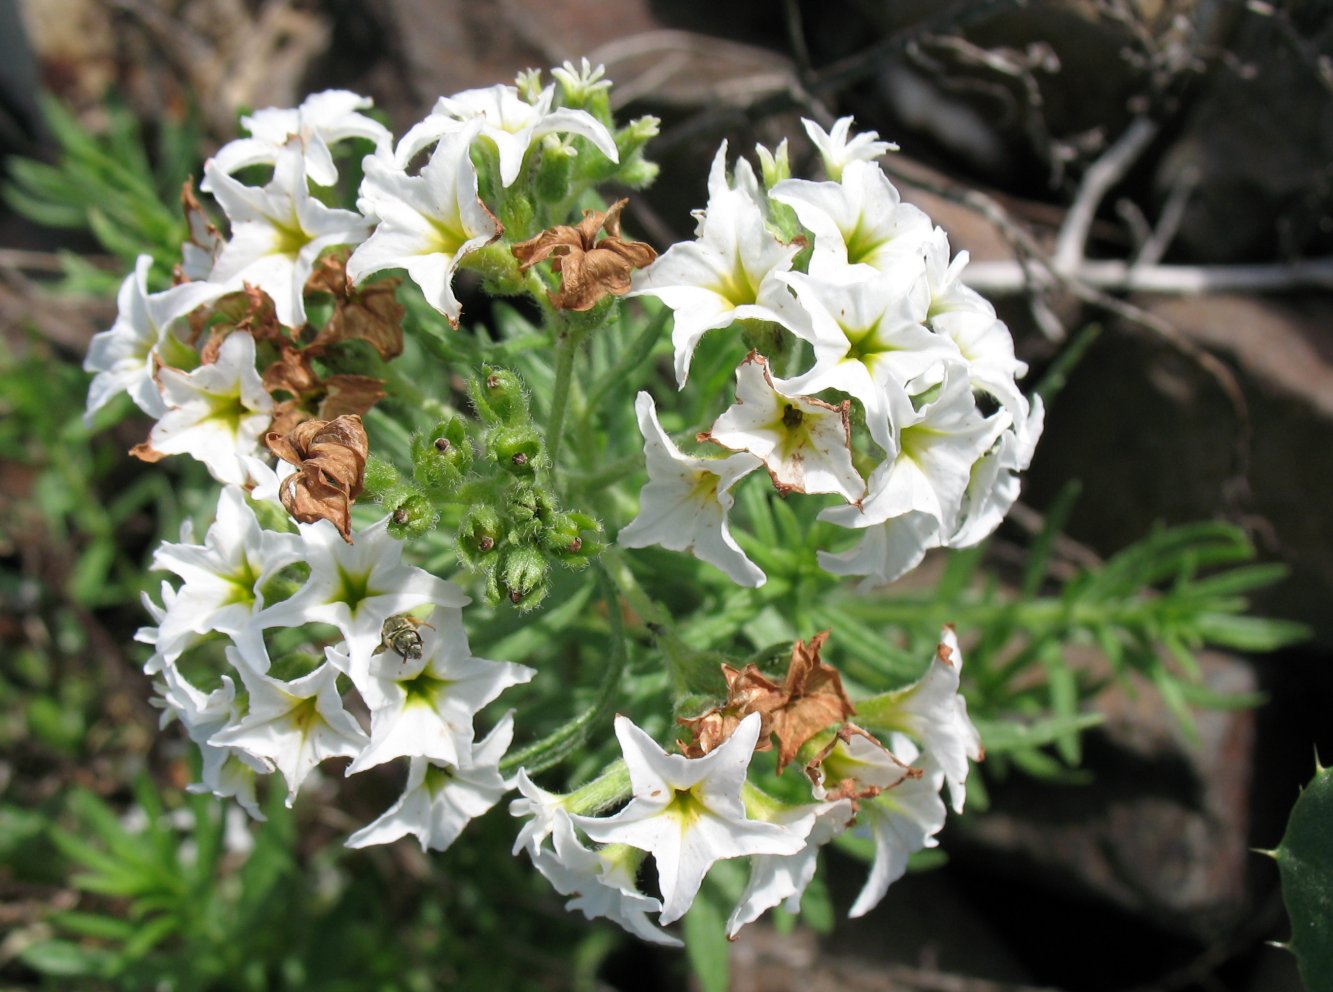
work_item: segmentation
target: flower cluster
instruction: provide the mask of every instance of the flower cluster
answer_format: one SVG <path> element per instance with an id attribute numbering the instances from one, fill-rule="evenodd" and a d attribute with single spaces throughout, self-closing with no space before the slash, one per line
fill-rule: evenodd
<path id="1" fill-rule="evenodd" d="M 559 893 L 576 897 L 567 904 L 590 918 L 605 917 L 647 940 L 668 944 L 676 940 L 661 928 L 685 915 L 711 866 L 720 859 L 750 858 L 749 882 L 726 924 L 729 937 L 779 903 L 795 911 L 816 870 L 819 849 L 850 827 L 873 837 L 875 853 L 869 877 L 849 914 L 867 913 L 906 870 L 908 856 L 935 843 L 947 811 L 940 792 L 947 781 L 954 810 L 961 812 L 969 760 L 981 759 L 980 741 L 959 691 L 962 658 L 954 631 L 946 628 L 927 672 L 913 685 L 853 704 L 844 693 L 837 672 L 818 658 L 826 634 L 796 646 L 785 678 L 775 683 L 752 665 L 742 670 L 724 667 L 730 691 L 726 703 L 684 723 L 694 731 L 695 741 L 670 755 L 625 716 L 615 720 L 624 766 L 570 794 L 560 795 L 539 788 L 520 772 L 521 798 L 510 803 L 513 815 L 529 818 L 516 843 Z M 779 766 L 800 755 L 811 788 L 805 801 L 783 802 L 759 787 L 749 773 L 753 754 L 769 748 L 773 737 L 778 739 Z M 638 888 L 639 868 L 652 855 L 660 898 Z M 619 804 L 612 815 L 596 815 Z M 657 927 L 646 917 L 658 913 Z"/>
<path id="2" fill-rule="evenodd" d="M 985 538 L 1014 500 L 1042 424 L 1040 401 L 1028 402 L 1015 380 L 1026 371 L 994 309 L 960 281 L 965 260 L 919 210 L 903 202 L 874 159 L 893 147 L 841 121 L 828 133 L 806 122 L 827 177 L 823 182 L 791 178 L 786 147 L 759 150 L 760 174 L 742 160 L 729 173 L 725 144 L 713 161 L 695 239 L 659 254 L 621 229 L 626 199 L 599 199 L 598 185 L 638 188 L 656 171 L 641 154 L 657 123 L 651 117 L 617 128 L 600 67 L 570 65 L 446 97 L 398 140 L 367 112 L 371 101 L 341 90 L 311 96 L 297 109 L 267 109 L 242 119 L 250 135 L 225 146 L 203 168 L 211 209 L 187 189 L 189 235 L 172 287 L 151 292 L 150 256 L 143 255 L 119 292 L 119 319 L 93 340 L 90 420 L 122 391 L 155 422 L 133 454 L 150 462 L 176 454 L 195 457 L 221 486 L 213 522 L 200 542 L 189 531 L 160 546 L 152 566 L 175 577 L 144 602 L 155 622 L 139 632 L 166 719 L 177 719 L 203 756 L 196 786 L 261 815 L 256 779 L 279 772 L 289 806 L 318 764 L 344 760 L 348 776 L 403 760 L 407 784 L 398 802 L 346 842 L 355 848 L 414 835 L 423 848 L 446 849 L 477 816 L 517 785 L 511 813 L 523 818 L 514 852 L 524 852 L 572 908 L 660 943 L 677 942 L 663 927 L 684 916 L 719 860 L 749 859 L 750 880 L 726 926 L 730 936 L 774 905 L 797 906 L 815 871 L 821 847 L 849 829 L 870 835 L 876 856 L 852 915 L 866 913 L 905 869 L 909 855 L 934 843 L 947 809 L 961 810 L 970 763 L 982 756 L 959 688 L 963 655 L 947 628 L 924 673 L 912 686 L 844 692 L 841 676 L 819 656 L 828 632 L 796 644 L 784 675 L 753 664 L 720 666 L 727 690 L 708 708 L 677 678 L 675 712 L 702 713 L 685 718 L 675 754 L 664 749 L 627 715 L 613 720 L 622 758 L 567 795 L 540 789 L 532 780 L 607 723 L 622 702 L 638 707 L 666 690 L 624 673 L 638 623 L 647 643 L 671 639 L 669 611 L 643 588 L 623 552 L 605 547 L 603 527 L 588 505 L 608 519 L 630 517 L 633 493 L 615 491 L 637 468 L 637 441 L 607 468 L 594 463 L 623 447 L 623 437 L 592 437 L 601 400 L 632 395 L 648 473 L 634 516 L 618 529 L 616 544 L 686 551 L 753 589 L 767 579 L 736 542 L 728 524 L 734 485 L 762 467 L 780 494 L 823 494 L 829 504 L 819 517 L 863 535 L 851 549 L 819 552 L 819 565 L 866 588 L 895 579 L 935 546 L 964 547 Z M 535 668 L 473 655 L 464 621 L 470 590 L 500 612 L 502 623 L 542 605 L 558 574 L 595 568 L 605 610 L 584 609 L 573 626 L 605 632 L 611 663 L 592 709 L 506 759 L 526 715 L 481 713 L 511 687 L 534 680 Z M 735 370 L 735 400 L 697 438 L 714 457 L 682 452 L 660 421 L 645 371 L 668 315 L 676 384 L 685 387 L 700 341 L 710 331 L 741 336 L 749 353 Z M 522 297 L 543 322 L 504 352 L 458 333 L 466 300 L 462 272 L 492 296 Z M 578 351 L 594 328 L 609 326 L 633 296 L 663 304 L 630 344 L 596 342 L 598 382 L 579 382 Z M 390 364 L 408 354 L 467 355 L 465 367 L 433 377 L 438 396 Z M 524 365 L 524 379 L 502 361 L 548 346 L 554 359 Z M 772 770 L 759 770 L 754 755 L 776 752 Z"/>
<path id="3" fill-rule="evenodd" d="M 1015 356 L 1011 336 L 991 305 L 961 281 L 967 253 L 951 257 L 946 235 L 919 208 L 906 204 L 874 159 L 890 148 L 873 133 L 849 136 L 850 119 L 842 119 L 830 133 L 804 122 L 831 178 L 821 181 L 791 178 L 785 141 L 776 154 L 760 148 L 763 182 L 743 158 L 728 178 L 725 142 L 714 159 L 694 241 L 676 245 L 634 276 L 630 295 L 655 296 L 674 312 L 673 342 L 677 383 L 684 388 L 697 345 L 706 332 L 721 329 L 776 343 L 771 355 L 752 352 L 736 371 L 736 400 L 700 438 L 736 453 L 720 460 L 682 454 L 660 430 L 651 397 L 640 396 L 639 420 L 650 459 L 641 515 L 621 533 L 620 544 L 688 550 L 743 584 L 760 585 L 766 576 L 736 545 L 726 527 L 731 485 L 762 464 L 781 493 L 835 493 L 843 502 L 824 511 L 820 518 L 864 533 L 849 551 L 819 553 L 820 566 L 834 574 L 860 577 L 863 589 L 887 583 L 915 566 L 930 547 L 971 547 L 994 530 L 1017 496 L 1017 473 L 1028 466 L 1043 423 L 1041 400 L 1029 403 L 1015 384 L 1027 369 Z"/>

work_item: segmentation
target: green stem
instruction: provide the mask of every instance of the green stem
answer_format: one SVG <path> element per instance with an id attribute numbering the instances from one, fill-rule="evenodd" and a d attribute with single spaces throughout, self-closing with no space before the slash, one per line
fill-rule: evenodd
<path id="1" fill-rule="evenodd" d="M 650 357 L 653 348 L 672 313 L 668 308 L 662 307 L 660 311 L 647 322 L 639 334 L 620 355 L 612 368 L 608 370 L 591 391 L 586 405 L 585 420 L 592 414 L 612 389 L 623 388 L 629 379 L 630 374 Z"/>
<path id="2" fill-rule="evenodd" d="M 564 330 L 557 340 L 556 349 L 557 363 L 546 436 L 553 483 L 557 477 L 559 466 L 558 457 L 562 439 L 563 425 L 568 405 L 573 365 L 576 351 L 589 330 L 585 327 L 572 327 Z"/>
<path id="3" fill-rule="evenodd" d="M 595 563 L 600 590 L 608 609 L 610 652 L 596 699 L 583 712 L 542 739 L 508 756 L 499 763 L 503 774 L 523 766 L 532 775 L 557 764 L 586 741 L 592 728 L 610 712 L 627 661 L 627 650 L 624 626 L 614 583 L 600 562 Z"/>

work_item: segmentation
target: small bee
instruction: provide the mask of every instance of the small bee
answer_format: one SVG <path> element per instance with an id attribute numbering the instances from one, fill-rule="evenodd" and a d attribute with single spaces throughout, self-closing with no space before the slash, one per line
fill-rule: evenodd
<path id="1" fill-rule="evenodd" d="M 433 626 L 408 614 L 387 617 L 382 627 L 382 641 L 373 653 L 378 654 L 392 649 L 405 660 L 417 660 L 422 657 L 423 643 L 419 628 L 424 626 L 434 630 Z"/>

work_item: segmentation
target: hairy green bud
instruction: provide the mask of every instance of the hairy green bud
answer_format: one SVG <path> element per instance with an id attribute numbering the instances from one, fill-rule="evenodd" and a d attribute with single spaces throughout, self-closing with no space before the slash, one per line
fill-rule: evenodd
<path id="1" fill-rule="evenodd" d="M 473 462 L 473 453 L 465 422 L 458 416 L 439 423 L 430 432 L 419 432 L 413 436 L 411 447 L 414 477 L 422 486 L 451 494 L 461 485 Z"/>
<path id="2" fill-rule="evenodd" d="M 438 520 L 438 512 L 424 492 L 412 485 L 406 484 L 389 489 L 379 500 L 389 512 L 388 532 L 397 539 L 415 538 L 433 529 Z"/>
<path id="3" fill-rule="evenodd" d="M 381 500 L 384 494 L 391 489 L 402 485 L 402 480 L 396 468 L 390 463 L 376 454 L 370 454 L 365 466 L 362 494 L 365 499 L 374 500 Z"/>
<path id="4" fill-rule="evenodd" d="M 532 479 L 545 462 L 545 445 L 540 433 L 532 426 L 502 426 L 494 429 L 487 435 L 490 455 L 502 469 L 519 479 Z"/>
<path id="5" fill-rule="evenodd" d="M 528 394 L 523 382 L 515 372 L 498 366 L 484 365 L 480 377 L 470 384 L 483 399 L 486 407 L 497 422 L 513 425 L 526 423 L 530 418 Z"/>
<path id="6" fill-rule="evenodd" d="M 541 535 L 542 545 L 558 562 L 576 571 L 585 567 L 603 550 L 604 544 L 596 538 L 601 528 L 591 516 L 577 512 L 556 512 Z"/>
<path id="7" fill-rule="evenodd" d="M 504 591 L 510 602 L 524 612 L 537 606 L 549 592 L 549 566 L 542 553 L 529 546 L 518 546 L 506 551 L 500 570 L 500 580 Z"/>
<path id="8" fill-rule="evenodd" d="M 555 496 L 545 489 L 529 484 L 520 484 L 513 487 L 507 495 L 508 511 L 514 525 L 515 539 L 521 541 L 537 540 L 550 525 L 559 508 Z"/>
<path id="9" fill-rule="evenodd" d="M 494 569 L 501 556 L 500 545 L 505 536 L 506 529 L 498 512 L 490 505 L 480 504 L 470 508 L 461 521 L 457 536 L 455 550 L 461 561 L 471 569 L 489 571 Z"/>

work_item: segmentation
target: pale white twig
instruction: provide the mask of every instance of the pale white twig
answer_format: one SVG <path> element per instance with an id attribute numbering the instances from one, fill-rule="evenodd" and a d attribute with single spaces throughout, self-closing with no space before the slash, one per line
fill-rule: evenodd
<path id="1" fill-rule="evenodd" d="M 1209 292 L 1278 292 L 1302 289 L 1333 289 L 1333 256 L 1280 263 L 1237 265 L 1145 265 L 1116 260 L 1083 260 L 1073 267 L 1057 273 L 1030 266 L 1026 268 L 1015 261 L 983 261 L 971 263 L 964 271 L 965 283 L 979 292 L 990 295 L 1012 295 L 1036 288 L 1045 288 L 1060 282 L 1078 283 L 1106 292 L 1193 295 Z"/>
<path id="2" fill-rule="evenodd" d="M 1134 120 L 1116 142 L 1089 166 L 1083 177 L 1075 198 L 1058 233 L 1051 261 L 1058 272 L 1067 273 L 1079 267 L 1084 257 L 1090 229 L 1097 210 L 1108 191 L 1120 180 L 1157 133 L 1158 124 L 1145 116 Z"/>

